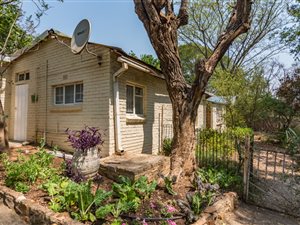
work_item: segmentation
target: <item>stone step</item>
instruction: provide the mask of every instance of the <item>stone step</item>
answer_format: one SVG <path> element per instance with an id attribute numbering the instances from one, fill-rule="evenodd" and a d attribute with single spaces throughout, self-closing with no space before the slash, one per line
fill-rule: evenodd
<path id="1" fill-rule="evenodd" d="M 109 178 L 116 181 L 118 180 L 119 175 L 126 176 L 132 180 L 136 180 L 141 176 L 147 176 L 150 181 L 158 179 L 160 173 L 164 175 L 168 174 L 170 166 L 170 159 L 169 157 L 154 155 L 146 154 L 128 153 L 128 152 L 123 155 L 114 155 L 104 158 L 100 159 L 100 174 L 104 175 Z"/>

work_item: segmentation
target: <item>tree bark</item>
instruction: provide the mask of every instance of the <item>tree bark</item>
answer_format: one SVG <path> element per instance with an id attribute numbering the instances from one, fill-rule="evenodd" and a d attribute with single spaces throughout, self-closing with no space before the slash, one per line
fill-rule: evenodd
<path id="1" fill-rule="evenodd" d="M 0 153 L 5 151 L 9 149 L 8 133 L 6 119 L 3 107 L 1 100 L 0 101 Z"/>
<path id="2" fill-rule="evenodd" d="M 225 31 L 219 38 L 215 48 L 209 58 L 198 62 L 195 66 L 196 77 L 192 86 L 189 86 L 184 79 L 178 48 L 177 31 L 179 27 L 188 24 L 188 0 L 181 0 L 178 16 L 174 12 L 173 1 L 169 0 L 134 0 L 135 6 L 135 10 L 139 18 L 143 23 L 153 47 L 160 61 L 162 71 L 165 77 L 166 84 L 172 105 L 173 113 L 173 129 L 174 135 L 172 145 L 170 176 L 180 178 L 184 171 L 190 171 L 193 164 L 195 153 L 195 124 L 198 108 L 204 94 L 209 79 L 214 71 L 217 64 L 223 56 L 235 38 L 241 34 L 247 32 L 250 26 L 249 20 L 251 8 L 251 0 L 238 0 L 232 14 Z"/>

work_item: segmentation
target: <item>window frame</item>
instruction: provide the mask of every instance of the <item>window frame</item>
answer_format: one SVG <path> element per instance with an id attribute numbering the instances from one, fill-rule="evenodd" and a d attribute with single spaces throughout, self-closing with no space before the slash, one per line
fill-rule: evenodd
<path id="1" fill-rule="evenodd" d="M 135 116 L 133 115 L 144 117 L 145 113 L 145 98 L 146 88 L 143 86 L 136 84 L 130 83 L 126 83 L 126 114 Z M 133 99 L 133 112 L 128 112 L 127 109 L 127 88 L 128 86 L 132 87 L 133 93 L 132 97 Z M 142 98 L 142 114 L 137 114 L 136 111 L 136 96 Z M 140 88 L 142 91 L 142 95 L 136 95 L 136 88 Z"/>
<path id="2" fill-rule="evenodd" d="M 53 86 L 54 90 L 53 101 L 54 99 L 54 105 L 57 106 L 63 106 L 74 105 L 78 105 L 83 103 L 83 97 L 84 91 L 83 86 L 83 82 L 77 82 L 75 83 L 68 83 L 60 85 Z M 73 102 L 69 103 L 65 103 L 65 96 L 66 98 L 65 92 L 66 94 L 65 90 L 66 86 L 73 86 Z M 59 88 L 62 87 L 63 89 L 63 102 L 61 103 L 56 103 L 56 96 L 57 88 Z M 77 100 L 76 102 L 76 85 L 82 85 L 82 101 L 78 102 Z"/>
<path id="3" fill-rule="evenodd" d="M 16 83 L 21 82 L 25 82 L 30 80 L 30 72 L 28 71 L 22 71 L 24 72 L 20 72 L 16 73 L 16 75 L 15 79 Z M 20 76 L 23 76 L 23 79 L 21 80 L 20 81 Z"/>

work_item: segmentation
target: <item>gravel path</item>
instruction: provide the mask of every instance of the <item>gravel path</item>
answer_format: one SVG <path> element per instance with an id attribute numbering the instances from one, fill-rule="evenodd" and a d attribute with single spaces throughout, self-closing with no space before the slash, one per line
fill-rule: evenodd
<path id="1" fill-rule="evenodd" d="M 2 204 L 4 203 L 0 203 L 0 225 L 29 225 L 19 217 L 15 212 L 4 205 Z"/>
<path id="2" fill-rule="evenodd" d="M 235 211 L 231 213 L 226 215 L 225 219 L 226 223 L 223 225 L 278 225 L 300 225 L 300 220 L 299 218 L 297 219 L 280 213 L 265 209 L 243 203 L 241 203 Z"/>

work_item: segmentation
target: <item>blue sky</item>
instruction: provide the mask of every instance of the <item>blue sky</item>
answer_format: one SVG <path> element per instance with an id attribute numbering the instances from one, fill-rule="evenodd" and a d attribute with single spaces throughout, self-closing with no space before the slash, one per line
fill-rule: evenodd
<path id="1" fill-rule="evenodd" d="M 91 22 L 92 29 L 90 41 L 120 47 L 127 52 L 133 50 L 138 55 L 147 53 L 148 54 L 154 54 L 154 51 L 142 24 L 135 13 L 134 8 L 133 0 L 64 0 L 64 3 L 53 1 L 47 1 L 52 8 L 41 18 L 41 24 L 36 28 L 37 33 L 41 33 L 47 29 L 54 28 L 71 36 L 75 27 L 79 21 L 85 18 Z M 31 13 L 36 9 L 33 3 L 28 0 L 23 0 L 23 8 L 26 12 Z"/>
<path id="2" fill-rule="evenodd" d="M 71 36 L 75 27 L 79 21 L 85 18 L 91 22 L 92 28 L 90 41 L 119 47 L 128 52 L 131 50 L 135 52 L 138 56 L 142 54 L 155 54 L 144 28 L 142 24 L 135 13 L 134 8 L 133 0 L 64 0 L 64 4 L 53 0 L 46 0 L 52 8 L 42 17 L 40 25 L 37 28 L 37 33 L 41 33 L 47 29 L 53 28 Z M 291 66 L 293 59 L 287 53 L 282 53 L 277 58 L 287 66 Z M 29 14 L 34 12 L 36 8 L 30 0 L 23 0 L 23 9 Z"/>

